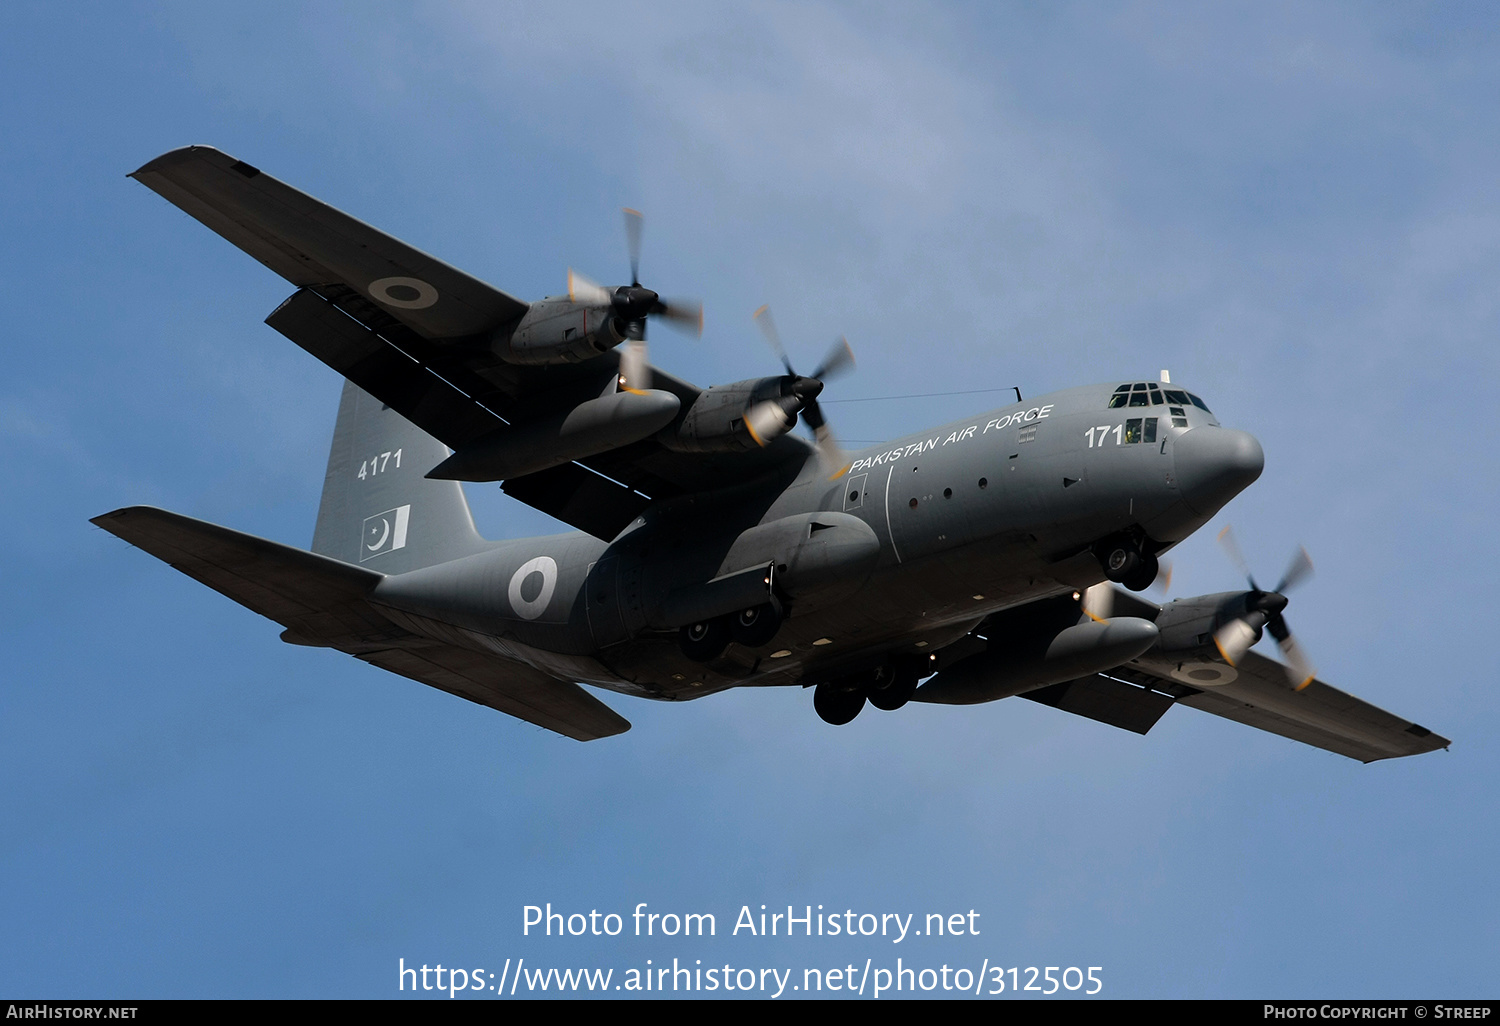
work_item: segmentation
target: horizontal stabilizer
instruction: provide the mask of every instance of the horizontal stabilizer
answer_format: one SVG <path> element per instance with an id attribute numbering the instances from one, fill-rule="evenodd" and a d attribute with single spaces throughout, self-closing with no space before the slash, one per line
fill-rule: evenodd
<path id="1" fill-rule="evenodd" d="M 360 654 L 358 658 L 384 669 L 535 724 L 582 742 L 619 734 L 631 729 L 628 721 L 576 683 L 558 680 L 530 667 L 454 646 L 435 645 L 421 648 L 396 648 Z"/>
<path id="2" fill-rule="evenodd" d="M 425 639 L 391 623 L 364 600 L 384 575 L 357 566 L 174 513 L 150 507 L 128 507 L 93 518 L 92 522 L 246 607 L 289 628 L 283 639 L 296 643 L 336 648 L 387 670 L 582 741 L 623 733 L 631 724 L 574 682 L 554 679 L 526 665 Z"/>
<path id="3" fill-rule="evenodd" d="M 173 566 L 178 570 L 248 608 L 287 627 L 299 642 L 345 648 L 410 636 L 363 601 L 383 575 L 330 558 L 156 508 L 138 506 L 121 509 L 93 518 L 91 522 Z"/>

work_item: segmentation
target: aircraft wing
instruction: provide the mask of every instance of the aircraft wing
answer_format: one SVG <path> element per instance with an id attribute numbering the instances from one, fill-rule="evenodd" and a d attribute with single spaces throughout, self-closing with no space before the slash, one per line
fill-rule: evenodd
<path id="1" fill-rule="evenodd" d="M 1449 746 L 1449 740 L 1423 727 L 1400 718 L 1316 679 L 1301 691 L 1294 690 L 1283 665 L 1251 651 L 1237 663 L 1238 677 L 1231 683 L 1200 689 L 1186 685 L 1170 677 L 1170 668 L 1142 659 L 1094 676 L 1025 693 L 1024 697 L 1144 734 L 1173 704 L 1188 706 L 1367 763 L 1384 759 L 1425 753 Z"/>
<path id="2" fill-rule="evenodd" d="M 434 288 L 433 302 L 424 306 L 425 294 L 386 306 L 391 314 L 427 339 L 458 338 L 486 331 L 524 315 L 528 305 L 248 165 L 209 146 L 190 146 L 163 154 L 131 174 L 134 178 L 188 213 L 292 283 L 303 287 L 340 282 L 368 292 L 370 284 L 396 278 L 418 279 Z"/>
<path id="3" fill-rule="evenodd" d="M 530 667 L 421 638 L 387 620 L 365 601 L 382 574 L 312 553 L 155 508 L 129 507 L 93 518 L 92 522 L 254 611 L 287 627 L 282 639 L 292 643 L 335 648 L 390 671 L 579 740 L 590 740 L 625 732 L 631 724 L 574 682 L 554 679 Z"/>
<path id="4" fill-rule="evenodd" d="M 564 412 L 610 388 L 620 369 L 614 350 L 578 364 L 520 365 L 503 362 L 492 349 L 491 335 L 523 317 L 529 305 L 212 147 L 195 146 L 164 153 L 131 175 L 300 288 L 267 319 L 269 325 L 455 451 L 505 426 Z M 609 541 L 651 501 L 741 482 L 808 455 L 809 445 L 787 434 L 763 449 L 736 453 L 687 453 L 670 450 L 652 438 L 504 483 L 505 492 L 582 530 Z M 676 394 L 684 411 L 702 394 L 697 387 L 652 367 L 653 387 Z"/>

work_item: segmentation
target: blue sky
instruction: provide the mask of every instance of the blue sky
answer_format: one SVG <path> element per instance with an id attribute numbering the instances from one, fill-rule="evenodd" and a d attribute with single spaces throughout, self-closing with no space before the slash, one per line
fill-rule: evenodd
<path id="1" fill-rule="evenodd" d="M 487 5 L 16 5 L 0 38 L 0 265 L 12 301 L 0 395 L 4 680 L 0 700 L 0 992 L 31 996 L 395 996 L 398 964 L 644 966 L 646 958 L 796 968 L 841 964 L 1102 966 L 1106 996 L 1494 996 L 1497 711 L 1492 664 L 1500 255 L 1500 18 L 1483 5 Z M 768 301 L 799 364 L 846 332 L 861 362 L 827 399 L 1019 386 L 1027 393 L 1170 371 L 1266 448 L 1266 474 L 1174 558 L 1177 596 L 1237 586 L 1211 534 L 1231 520 L 1258 574 L 1272 579 L 1300 543 L 1318 565 L 1288 613 L 1327 681 L 1454 738 L 1452 752 L 1366 766 L 1180 708 L 1143 738 L 1028 703 L 912 708 L 831 729 L 796 691 L 733 692 L 677 707 L 606 696 L 635 729 L 583 746 L 339 656 L 282 645 L 277 628 L 89 525 L 87 518 L 125 504 L 151 503 L 300 546 L 309 543 L 340 381 L 260 322 L 291 290 L 275 276 L 124 175 L 160 152 L 190 143 L 210 143 L 528 300 L 562 290 L 568 266 L 603 281 L 625 273 L 620 206 L 646 212 L 645 279 L 708 305 L 702 342 L 658 332 L 653 360 L 702 385 L 776 370 L 748 315 Z M 980 912 L 980 937 L 786 941 L 725 936 L 742 904 L 881 913 Z M 550 902 L 562 910 L 715 912 L 721 936 L 705 941 L 522 937 L 522 906 Z M 828 406 L 842 437 L 875 442 L 1000 403 L 982 395 Z M 547 533 L 556 525 L 491 488 L 471 489 L 477 520 L 491 538 Z"/>

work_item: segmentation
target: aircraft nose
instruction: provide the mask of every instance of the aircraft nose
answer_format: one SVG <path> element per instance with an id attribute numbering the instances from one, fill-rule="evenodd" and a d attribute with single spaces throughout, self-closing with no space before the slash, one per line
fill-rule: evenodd
<path id="1" fill-rule="evenodd" d="M 1180 492 L 1187 504 L 1200 515 L 1211 516 L 1260 476 L 1264 465 L 1264 455 L 1260 443 L 1251 435 L 1243 431 L 1205 426 L 1193 429 L 1178 438 L 1174 445 L 1174 458 Z"/>

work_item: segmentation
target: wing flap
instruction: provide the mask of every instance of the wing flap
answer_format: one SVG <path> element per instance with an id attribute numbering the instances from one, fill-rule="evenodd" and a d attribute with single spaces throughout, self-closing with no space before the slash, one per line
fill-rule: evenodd
<path id="1" fill-rule="evenodd" d="M 527 504 L 601 540 L 611 541 L 650 504 L 647 498 L 576 463 L 569 463 L 531 474 L 506 480 L 502 485 L 502 491 Z"/>
<path id="2" fill-rule="evenodd" d="M 488 332 L 525 314 L 527 304 L 212 147 L 192 146 L 164 153 L 134 172 L 132 176 L 298 287 L 341 282 L 372 298 L 390 314 L 430 339 L 456 338 Z"/>
<path id="3" fill-rule="evenodd" d="M 1020 697 L 1143 735 L 1147 733 L 1174 703 L 1173 697 L 1097 674 L 1091 677 L 1069 681 L 1022 693 Z"/>
<path id="4" fill-rule="evenodd" d="M 302 289 L 286 300 L 265 320 L 268 325 L 429 434 L 455 449 L 504 425 L 503 421 L 468 395 L 309 289 Z"/>

